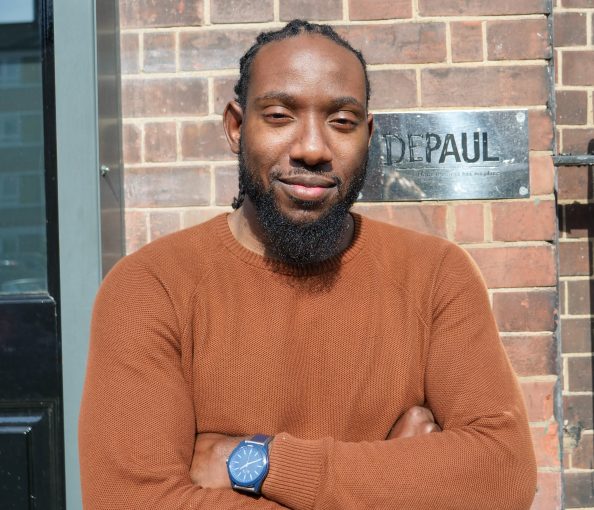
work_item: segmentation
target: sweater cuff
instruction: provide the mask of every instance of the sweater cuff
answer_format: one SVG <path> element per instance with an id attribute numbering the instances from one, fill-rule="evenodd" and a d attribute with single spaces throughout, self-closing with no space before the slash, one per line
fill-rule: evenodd
<path id="1" fill-rule="evenodd" d="M 324 440 L 308 440 L 298 439 L 285 433 L 276 435 L 271 447 L 269 472 L 262 487 L 262 493 L 266 498 L 295 510 L 311 510 L 316 500 L 326 456 Z"/>

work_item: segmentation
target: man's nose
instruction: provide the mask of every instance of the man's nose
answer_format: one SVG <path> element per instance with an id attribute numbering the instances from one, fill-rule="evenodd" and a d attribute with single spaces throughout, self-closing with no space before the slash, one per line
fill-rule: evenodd
<path id="1" fill-rule="evenodd" d="M 315 118 L 312 116 L 303 120 L 292 147 L 289 155 L 292 160 L 304 163 L 307 167 L 314 167 L 322 165 L 332 160 L 332 153 L 328 145 L 324 131 L 325 125 L 324 121 Z"/>

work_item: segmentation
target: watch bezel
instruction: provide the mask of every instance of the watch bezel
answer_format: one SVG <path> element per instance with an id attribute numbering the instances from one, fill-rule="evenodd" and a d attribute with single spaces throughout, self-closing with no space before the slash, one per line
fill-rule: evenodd
<path id="1" fill-rule="evenodd" d="M 268 443 L 262 444 L 248 440 L 244 440 L 237 445 L 231 453 L 226 461 L 227 469 L 231 483 L 233 489 L 254 493 L 259 493 L 263 481 L 267 475 L 269 470 Z M 261 473 L 253 480 L 248 482 L 244 482 L 235 478 L 230 468 L 230 464 L 234 456 L 244 447 L 249 447 L 258 449 L 262 453 L 263 461 L 263 465 Z"/>

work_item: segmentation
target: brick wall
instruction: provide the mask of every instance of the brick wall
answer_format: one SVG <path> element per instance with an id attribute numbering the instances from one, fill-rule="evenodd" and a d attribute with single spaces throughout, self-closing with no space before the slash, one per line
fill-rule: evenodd
<path id="1" fill-rule="evenodd" d="M 594 236 L 594 221 L 593 188 L 594 168 L 586 166 L 558 168 L 558 205 L 560 224 L 559 254 L 560 258 L 561 334 L 563 373 L 564 435 L 564 472 L 566 508 L 594 508 L 593 433 L 592 405 L 594 397 L 592 392 L 593 382 L 592 370 L 594 294 L 593 261 L 592 243 Z M 594 37 L 593 32 L 594 0 L 557 0 L 554 17 L 557 70 L 556 81 L 556 116 L 558 152 L 564 153 L 584 154 L 588 152 L 594 153 L 594 124 L 593 101 L 594 79 Z"/>
<path id="2" fill-rule="evenodd" d="M 371 217 L 442 236 L 462 244 L 477 261 L 486 279 L 503 342 L 519 376 L 528 406 L 539 468 L 538 492 L 533 508 L 541 510 L 562 508 L 560 445 L 561 393 L 557 336 L 557 225 L 552 154 L 554 140 L 552 115 L 547 107 L 551 94 L 549 0 L 209 0 L 121 0 L 121 38 L 127 248 L 130 252 L 163 234 L 195 224 L 227 210 L 236 189 L 236 163 L 226 146 L 221 124 L 221 112 L 232 95 L 238 59 L 259 31 L 279 26 L 295 16 L 329 22 L 366 54 L 373 91 L 371 106 L 374 111 L 411 111 L 447 108 L 529 108 L 531 197 L 523 200 L 361 204 L 356 209 Z M 577 364 L 575 374 L 592 359 L 581 352 L 592 350 L 585 340 L 579 354 L 564 354 L 564 363 Z M 566 243 L 583 255 L 586 248 L 573 238 Z M 568 118 L 580 117 L 568 97 Z M 585 405 L 575 402 L 570 409 L 582 414 Z M 589 88 L 588 110 L 592 123 L 592 94 Z M 566 38 L 577 37 L 574 30 L 566 28 Z M 593 0 L 572 0 L 590 5 Z"/>

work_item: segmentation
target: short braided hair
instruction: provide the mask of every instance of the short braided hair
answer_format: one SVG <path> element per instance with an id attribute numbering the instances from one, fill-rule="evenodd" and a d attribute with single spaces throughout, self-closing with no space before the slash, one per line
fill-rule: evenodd
<path id="1" fill-rule="evenodd" d="M 256 55 L 262 47 L 271 42 L 278 41 L 305 34 L 318 34 L 327 38 L 352 52 L 358 59 L 361 63 L 364 75 L 366 91 L 366 104 L 368 105 L 371 93 L 371 89 L 367 71 L 366 62 L 361 52 L 355 49 L 330 26 L 325 24 L 317 24 L 299 19 L 294 19 L 286 24 L 282 29 L 274 31 L 262 32 L 257 36 L 256 41 L 246 52 L 240 59 L 240 76 L 234 88 L 236 96 L 236 100 L 244 111 L 246 107 L 251 66 Z M 232 207 L 235 209 L 239 208 L 243 202 L 245 194 L 240 181 L 240 189 L 237 197 L 233 199 Z"/>

